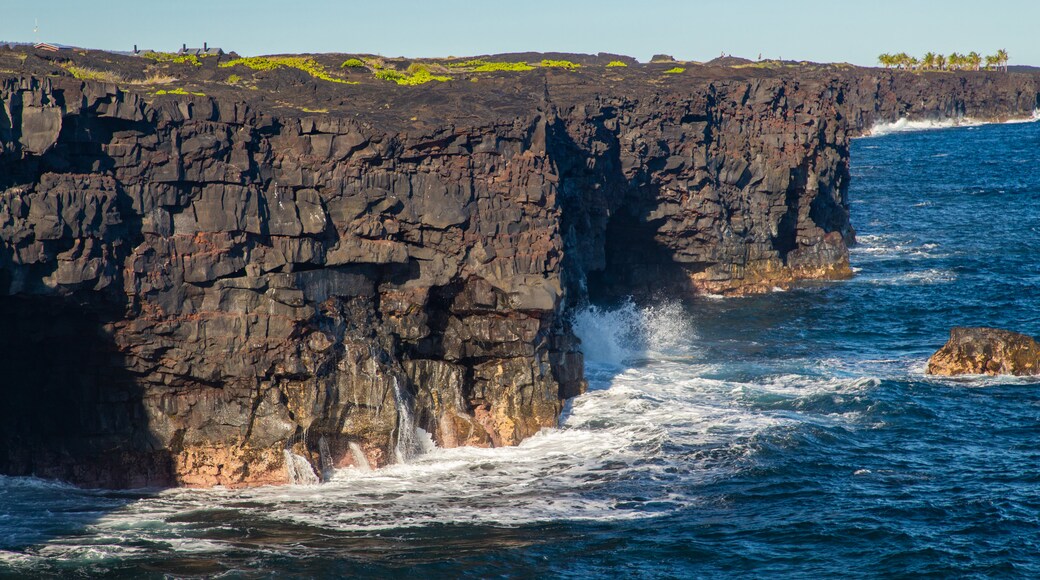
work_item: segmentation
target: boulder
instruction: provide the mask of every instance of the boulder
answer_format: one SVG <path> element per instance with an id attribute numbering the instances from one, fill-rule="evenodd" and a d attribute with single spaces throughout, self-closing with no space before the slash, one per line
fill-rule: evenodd
<path id="1" fill-rule="evenodd" d="M 971 374 L 1028 376 L 1040 374 L 1040 344 L 1030 336 L 1006 330 L 981 327 L 971 328 L 957 327 L 952 329 L 949 341 L 929 359 L 926 374 L 949 376 Z"/>

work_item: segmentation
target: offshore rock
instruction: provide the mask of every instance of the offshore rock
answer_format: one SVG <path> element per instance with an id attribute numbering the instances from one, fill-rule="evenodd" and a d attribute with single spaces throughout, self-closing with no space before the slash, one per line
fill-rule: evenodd
<path id="1" fill-rule="evenodd" d="M 949 341 L 929 359 L 926 374 L 951 376 L 960 375 L 1010 375 L 1023 376 L 1040 374 L 1040 344 L 1030 336 L 1010 331 L 991 328 L 971 328 L 957 327 L 952 329 Z"/>
<path id="2" fill-rule="evenodd" d="M 294 69 L 234 70 L 243 84 L 232 83 L 215 58 L 169 71 L 192 90 L 161 93 L 146 84 L 117 85 L 77 80 L 64 71 L 64 58 L 141 83 L 151 60 L 104 53 L 19 54 L 0 48 L 0 86 L 0 394 L 0 473 L 49 477 L 100 486 L 270 484 L 290 481 L 285 457 L 303 457 L 314 466 L 385 465 L 423 428 L 441 447 L 514 445 L 558 421 L 565 400 L 585 390 L 582 355 L 569 323 L 570 310 L 588 300 L 629 295 L 760 292 L 806 280 L 849 277 L 848 245 L 854 242 L 847 201 L 849 140 L 879 120 L 950 115 L 985 117 L 1029 116 L 1037 103 L 1036 77 L 993 73 L 913 75 L 870 70 L 769 70 L 690 66 L 683 75 L 663 75 L 669 64 L 605 68 L 606 61 L 576 56 L 582 69 L 492 73 L 411 88 L 346 71 L 360 84 L 331 83 Z M 337 71 L 342 55 L 316 55 L 317 62 Z"/>

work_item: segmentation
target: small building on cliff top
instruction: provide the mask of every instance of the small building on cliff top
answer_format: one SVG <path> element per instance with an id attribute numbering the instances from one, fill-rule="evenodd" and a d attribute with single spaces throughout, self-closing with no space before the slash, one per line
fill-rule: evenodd
<path id="1" fill-rule="evenodd" d="M 178 55 L 191 55 L 199 57 L 206 56 L 221 56 L 226 53 L 221 48 L 213 47 L 208 47 L 208 43 L 204 43 L 202 48 L 190 48 L 185 44 L 183 44 L 181 49 L 178 51 Z"/>

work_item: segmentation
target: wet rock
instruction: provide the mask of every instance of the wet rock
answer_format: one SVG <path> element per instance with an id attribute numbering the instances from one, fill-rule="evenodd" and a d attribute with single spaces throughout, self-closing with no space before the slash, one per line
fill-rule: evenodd
<path id="1" fill-rule="evenodd" d="M 1040 345 L 1032 337 L 1011 331 L 991 328 L 972 328 L 956 327 L 952 329 L 949 341 L 928 360 L 927 374 L 952 376 L 969 374 L 984 375 L 1040 375 Z"/>

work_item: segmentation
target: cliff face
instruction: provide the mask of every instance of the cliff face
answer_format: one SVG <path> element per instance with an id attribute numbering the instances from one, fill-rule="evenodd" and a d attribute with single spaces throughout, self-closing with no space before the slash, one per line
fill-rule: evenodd
<path id="1" fill-rule="evenodd" d="M 423 429 L 439 445 L 513 445 L 556 422 L 564 400 L 584 390 L 582 357 L 568 323 L 568 310 L 586 299 L 658 292 L 750 293 L 809 279 L 850 276 L 847 247 L 853 240 L 847 201 L 849 137 L 879 119 L 958 114 L 995 117 L 1029 115 L 1037 103 L 1032 77 L 981 75 L 918 78 L 880 73 L 715 80 L 701 77 L 643 85 L 574 73 L 541 71 L 521 80 L 494 80 L 489 87 L 362 87 L 358 102 L 382 98 L 373 90 L 392 91 L 385 106 L 353 110 L 349 102 L 328 113 L 293 112 L 241 95 L 159 97 L 106 84 L 24 75 L 4 79 L 0 85 L 0 361 L 5 405 L 0 412 L 0 472 L 67 479 L 93 485 L 248 485 L 286 482 L 288 449 L 321 469 L 363 462 L 382 466 L 420 452 Z"/>

